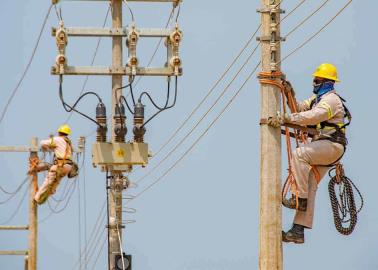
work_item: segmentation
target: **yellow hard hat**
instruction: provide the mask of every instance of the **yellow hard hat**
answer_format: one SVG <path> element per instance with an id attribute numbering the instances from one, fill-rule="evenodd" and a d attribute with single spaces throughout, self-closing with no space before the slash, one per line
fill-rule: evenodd
<path id="1" fill-rule="evenodd" d="M 58 129 L 58 133 L 62 133 L 68 135 L 72 134 L 71 133 L 71 129 L 69 125 L 65 124 L 63 125 L 61 125 Z"/>
<path id="2" fill-rule="evenodd" d="M 336 81 L 336 82 L 340 82 L 339 78 L 338 80 L 337 70 L 335 66 L 331 64 L 327 63 L 324 63 L 320 65 L 312 75 L 314 76 L 312 77 L 317 77 L 324 78 Z"/>

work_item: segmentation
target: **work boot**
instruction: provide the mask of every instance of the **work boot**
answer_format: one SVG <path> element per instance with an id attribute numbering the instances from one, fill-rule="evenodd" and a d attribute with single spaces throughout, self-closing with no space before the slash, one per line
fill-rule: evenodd
<path id="1" fill-rule="evenodd" d="M 296 209 L 297 204 L 296 201 L 296 197 L 295 195 L 291 195 L 293 196 L 289 199 L 283 198 L 282 203 L 285 207 L 292 209 Z M 306 211 L 307 209 L 307 200 L 306 198 L 302 198 L 298 197 L 298 209 L 296 210 L 302 211 Z"/>
<path id="2" fill-rule="evenodd" d="M 288 231 L 286 232 L 282 231 L 282 241 L 285 242 L 292 242 L 296 244 L 303 244 L 304 242 L 304 226 L 296 224 L 293 224 L 292 228 Z"/>

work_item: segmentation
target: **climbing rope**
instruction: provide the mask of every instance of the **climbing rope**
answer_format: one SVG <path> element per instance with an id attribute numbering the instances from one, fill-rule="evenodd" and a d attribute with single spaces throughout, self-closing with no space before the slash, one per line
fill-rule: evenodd
<path id="1" fill-rule="evenodd" d="M 299 130 L 294 128 L 294 133 L 290 133 L 288 125 L 284 127 L 284 132 L 286 140 L 286 144 L 288 159 L 288 175 L 282 190 L 282 198 L 286 197 L 289 190 L 296 195 L 296 209 L 299 205 L 298 198 L 298 190 L 295 178 L 293 173 L 292 166 L 292 157 L 291 136 L 294 136 L 296 144 L 296 147 L 299 147 L 299 143 L 300 141 L 306 144 L 308 136 L 303 130 Z M 286 89 L 283 83 L 284 74 L 279 71 L 274 72 L 260 72 L 258 77 L 261 84 L 265 84 L 275 86 L 280 90 L 282 98 L 282 110 L 284 114 L 287 112 L 287 105 L 292 113 L 297 112 L 297 105 L 296 101 L 291 92 L 285 93 Z M 312 170 L 318 183 L 320 182 L 320 175 L 316 167 L 312 165 Z M 286 103 L 286 101 L 286 94 L 288 99 Z M 263 121 L 260 122 L 263 123 Z"/>
<path id="2" fill-rule="evenodd" d="M 351 180 L 345 174 L 341 164 L 339 164 L 332 168 L 328 173 L 331 178 L 328 187 L 330 199 L 331 203 L 335 226 L 338 232 L 344 235 L 350 235 L 353 231 L 357 223 L 357 214 L 363 209 L 364 201 L 361 193 L 359 190 Z M 353 188 L 357 191 L 361 201 L 361 205 L 357 211 L 356 206 L 354 197 Z M 347 223 L 350 223 L 346 228 L 342 225 Z M 338 194 L 335 193 L 338 186 Z"/>

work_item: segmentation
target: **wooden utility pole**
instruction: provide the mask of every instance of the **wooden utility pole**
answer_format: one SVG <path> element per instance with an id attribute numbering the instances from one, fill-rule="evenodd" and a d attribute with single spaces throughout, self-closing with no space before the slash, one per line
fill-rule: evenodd
<path id="1" fill-rule="evenodd" d="M 260 204 L 259 250 L 259 270 L 281 270 L 283 266 L 282 257 L 282 234 L 281 191 L 281 129 L 275 128 L 265 125 L 261 125 L 260 133 L 261 139 L 261 153 Z M 262 72 L 274 72 L 280 70 L 280 12 L 280 0 L 261 0 L 262 7 L 259 11 L 261 14 L 261 32 L 262 36 L 260 37 L 262 53 Z M 275 116 L 276 112 L 280 110 L 280 95 L 279 91 L 275 86 L 262 84 L 261 89 L 261 117 L 266 119 L 270 116 Z M 280 79 L 272 76 L 271 80 L 278 80 Z"/>
<path id="2" fill-rule="evenodd" d="M 34 198 L 38 188 L 38 180 L 37 171 L 34 171 L 30 177 L 30 185 L 29 208 L 29 243 L 28 266 L 28 270 L 37 270 L 37 242 L 38 236 L 37 232 L 38 228 L 38 207 L 36 202 Z M 32 138 L 31 145 L 31 149 L 38 149 L 38 138 Z M 38 150 L 32 151 L 30 153 L 30 160 L 38 159 Z"/>
<path id="3" fill-rule="evenodd" d="M 109 219 L 109 248 L 108 252 L 109 260 L 109 270 L 116 269 L 116 264 L 115 255 L 121 255 L 122 235 L 122 201 L 123 181 L 122 172 L 111 171 L 111 175 L 110 186 L 108 200 L 108 207 L 109 211 L 108 215 Z M 111 128 L 112 136 L 112 143 L 116 142 L 115 128 L 115 120 L 114 116 L 118 99 L 122 93 L 119 89 L 122 87 L 123 75 L 112 75 L 112 108 L 111 106 L 112 124 Z M 112 36 L 112 66 L 117 69 L 123 67 L 122 60 L 123 55 L 122 46 L 122 36 Z M 122 0 L 111 0 L 112 10 L 112 28 L 122 28 Z"/>

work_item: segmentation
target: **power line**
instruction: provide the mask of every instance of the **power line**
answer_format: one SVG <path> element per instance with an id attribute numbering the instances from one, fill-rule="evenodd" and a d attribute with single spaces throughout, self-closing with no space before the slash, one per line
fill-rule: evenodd
<path id="1" fill-rule="evenodd" d="M 29 176 L 26 176 L 24 180 L 21 183 L 15 190 L 16 191 L 8 191 L 1 186 L 0 185 L 0 190 L 6 194 L 11 195 L 13 195 L 8 198 L 10 201 L 10 197 L 11 198 L 19 192 L 21 188 L 25 185 L 29 178 Z M 4 204 L 6 202 L 0 202 L 0 204 Z"/>
<path id="2" fill-rule="evenodd" d="M 96 220 L 92 230 L 90 234 L 90 237 L 86 246 L 83 251 L 82 250 L 81 256 L 83 256 L 89 260 L 88 258 L 88 254 L 91 253 L 92 247 L 95 247 L 96 240 L 99 235 L 101 227 L 101 225 L 105 225 L 105 217 L 104 212 L 106 204 L 106 201 L 103 202 L 105 203 L 103 203 L 98 216 Z M 73 266 L 72 269 L 73 269 L 78 265 L 79 261 L 78 259 Z"/>
<path id="3" fill-rule="evenodd" d="M 234 100 L 244 87 L 247 82 L 257 69 L 261 62 L 260 62 L 256 67 L 252 73 L 247 77 L 247 79 L 227 104 L 221 112 L 213 121 L 208 127 L 186 151 L 181 157 L 158 178 L 151 184 L 126 203 L 127 204 L 135 199 L 140 196 L 164 178 L 170 171 L 174 169 L 177 165 L 194 147 L 207 133 L 209 130 L 221 116 Z M 293 51 L 279 62 L 280 63 L 282 62 L 299 50 L 309 42 L 323 30 L 337 17 L 353 2 L 353 0 L 349 0 L 325 25 L 318 31 Z"/>
<path id="4" fill-rule="evenodd" d="M 280 22 L 281 23 L 288 17 L 297 10 L 300 6 L 306 2 L 306 0 L 301 0 L 294 8 L 281 19 Z"/>
<path id="5" fill-rule="evenodd" d="M 153 53 L 148 62 L 147 67 L 149 67 L 152 63 L 158 51 L 163 40 L 161 37 L 156 45 L 155 49 Z M 170 13 L 169 17 L 165 26 L 166 29 L 168 27 L 171 20 L 173 16 L 175 11 L 175 7 L 173 7 Z M 143 77 L 139 77 L 135 83 L 135 87 L 136 87 Z M 128 96 L 131 93 L 128 93 L 127 98 Z"/>
<path id="6" fill-rule="evenodd" d="M 253 40 L 259 30 L 260 30 L 261 24 L 260 24 L 255 31 L 248 40 L 238 54 L 234 59 L 227 67 L 220 77 L 210 89 L 208 92 L 200 102 L 192 111 L 189 115 L 183 122 L 173 133 L 165 143 L 159 148 L 157 152 L 153 157 L 154 158 L 167 146 L 182 129 L 191 118 L 198 110 L 209 97 L 215 89 L 220 83 L 228 73 L 230 70 L 239 59 L 244 52 L 248 47 Z M 293 14 L 306 0 L 302 0 L 283 18 L 282 18 L 281 22 Z"/>
<path id="7" fill-rule="evenodd" d="M 319 34 L 330 24 L 353 2 L 353 0 L 349 0 L 336 14 L 335 16 L 334 16 L 314 34 L 306 40 L 300 45 L 291 52 L 280 61 L 279 63 L 281 63 L 298 51 L 306 45 Z"/>
<path id="8" fill-rule="evenodd" d="M 95 49 L 90 65 L 93 66 L 98 53 L 102 38 L 103 37 L 99 37 Z M 89 79 L 89 75 L 87 75 L 85 79 L 81 90 L 79 96 L 81 96 L 83 92 L 84 92 L 87 85 Z M 110 11 L 110 5 L 109 5 L 102 27 L 104 27 L 106 26 Z M 73 114 L 71 111 L 65 121 L 65 123 L 68 123 L 70 120 Z"/>
<path id="9" fill-rule="evenodd" d="M 30 58 L 16 86 L 12 91 L 11 95 L 7 101 L 7 102 L 2 112 L 0 119 L 0 125 L 3 120 L 8 109 L 13 99 L 20 87 L 29 70 L 32 63 L 37 50 L 44 30 L 46 25 L 53 6 L 54 5 L 50 5 L 50 6 L 45 17 L 40 31 L 35 45 Z"/>
<path id="10" fill-rule="evenodd" d="M 151 184 L 144 189 L 133 198 L 130 199 L 126 204 L 134 200 L 150 189 L 159 182 L 172 170 L 184 159 L 199 142 L 208 132 L 213 126 L 220 118 L 227 109 L 244 88 L 247 83 L 256 71 L 259 66 L 260 66 L 261 62 L 261 60 L 255 67 L 249 75 L 242 85 L 238 90 L 232 97 L 226 105 L 217 116 L 210 124 L 205 130 L 194 142 L 184 153 L 180 158 L 176 160 L 176 162 L 172 165 L 158 178 Z"/>
<path id="11" fill-rule="evenodd" d="M 239 69 L 232 79 L 229 83 L 220 94 L 215 101 L 207 111 L 202 116 L 200 119 L 190 131 L 184 136 L 180 142 L 176 144 L 174 148 L 156 165 L 145 175 L 136 181 L 136 183 L 139 183 L 148 176 L 154 171 L 166 160 L 173 154 L 173 152 L 177 150 L 179 146 L 181 146 L 186 140 L 195 130 L 213 109 L 225 94 L 235 80 L 244 69 L 251 59 L 257 50 L 258 47 L 260 43 L 257 44 L 257 45 L 250 54 L 247 58 L 247 59 Z"/>
<path id="12" fill-rule="evenodd" d="M 292 34 L 294 32 L 306 22 L 313 16 L 323 8 L 330 0 L 325 0 L 320 6 L 309 15 L 296 26 L 286 34 L 285 38 L 286 38 Z"/>
<path id="13" fill-rule="evenodd" d="M 159 148 L 157 152 L 154 156 L 155 157 L 167 146 L 182 129 L 186 124 L 210 96 L 216 88 L 218 86 L 241 56 L 251 43 L 259 30 L 261 26 L 260 24 L 255 31 L 249 39 L 245 44 L 238 54 L 233 60 L 227 67 L 220 77 L 210 89 L 207 93 L 189 115 L 183 122 L 173 133 L 165 143 Z"/>
<path id="14" fill-rule="evenodd" d="M 95 269 L 95 267 L 102 252 L 104 248 L 107 241 L 107 238 L 104 238 L 104 240 L 98 253 L 95 259 L 94 264 L 93 264 L 91 269 Z"/>
<path id="15" fill-rule="evenodd" d="M 21 200 L 20 200 L 18 205 L 17 206 L 15 210 L 9 218 L 5 221 L 1 223 L 0 224 L 6 224 L 13 220 L 13 219 L 19 211 L 24 201 L 27 196 L 28 190 L 30 189 L 26 188 Z M 27 185 L 30 186 L 30 185 L 31 184 Z"/>

